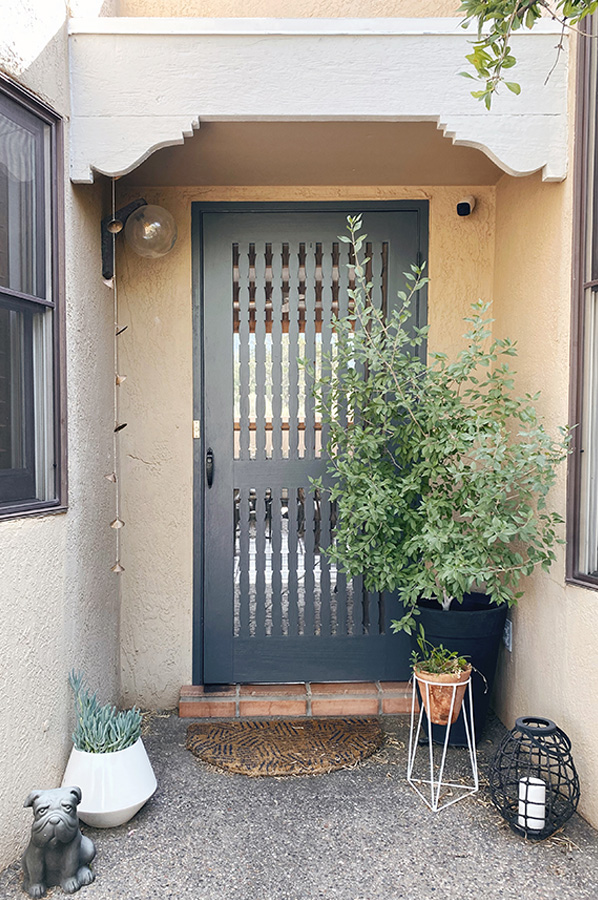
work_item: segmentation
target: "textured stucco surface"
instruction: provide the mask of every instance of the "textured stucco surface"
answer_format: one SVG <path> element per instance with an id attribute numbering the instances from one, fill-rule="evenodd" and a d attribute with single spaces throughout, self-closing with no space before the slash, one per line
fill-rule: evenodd
<path id="1" fill-rule="evenodd" d="M 218 17 L 407 17 L 455 16 L 460 5 L 459 0 L 303 0 L 299 3 L 288 0 L 120 0 L 117 13 L 122 16 Z"/>
<path id="2" fill-rule="evenodd" d="M 163 148 L 151 154 L 148 159 L 127 175 L 127 184 L 162 187 L 212 185 L 277 186 L 303 184 L 340 186 L 344 177 L 348 186 L 370 185 L 374 177 L 377 185 L 407 186 L 432 185 L 493 185 L 505 174 L 486 155 L 473 148 L 452 144 L 434 122 L 334 121 L 220 122 L 202 121 L 199 129 L 181 145 Z"/>
<path id="3" fill-rule="evenodd" d="M 496 248 L 494 298 L 495 330 L 498 335 L 514 337 L 518 340 L 517 382 L 521 391 L 542 391 L 538 406 L 554 434 L 568 419 L 573 178 L 559 185 L 542 184 L 537 176 L 517 180 L 505 175 L 498 183 L 496 193 Z M 517 716 L 529 714 L 549 716 L 570 735 L 581 782 L 580 812 L 597 828 L 598 824 L 598 782 L 594 751 L 598 740 L 598 699 L 593 687 L 598 681 L 598 659 L 593 649 L 598 645 L 598 592 L 565 584 L 565 552 L 562 546 L 549 573 L 538 572 L 521 582 L 525 594 L 511 614 L 513 621 L 513 652 L 501 651 L 495 706 L 504 723 L 511 728 Z M 562 466 L 549 501 L 563 518 L 566 514 L 566 465 Z M 569 107 L 575 109 L 574 79 L 570 78 Z M 570 131 L 569 168 L 573 169 L 573 135 Z"/>
<path id="4" fill-rule="evenodd" d="M 266 19 L 225 19 L 176 19 L 103 19 L 106 26 L 97 33 L 85 23 L 74 23 L 69 45 L 73 80 L 71 170 L 74 182 L 92 183 L 93 170 L 118 177 L 128 174 L 155 149 L 181 143 L 183 138 L 191 136 L 199 121 L 326 121 L 437 122 L 444 133 L 459 144 L 481 149 L 504 171 L 523 175 L 541 169 L 546 180 L 562 180 L 566 174 L 566 108 L 567 44 L 555 69 L 553 26 L 517 38 L 522 86 L 520 98 L 503 91 L 490 112 L 471 97 L 471 86 L 458 74 L 472 43 L 456 19 L 372 19 L 366 28 L 360 19 L 282 20 L 281 30 Z M 159 91 L 147 88 L 156 81 L 156 59 L 177 60 L 163 71 Z M 432 173 L 430 181 L 422 174 L 414 181 L 370 179 L 378 183 L 439 183 Z M 238 184 L 293 184 L 287 180 L 273 182 L 265 172 L 262 180 L 234 181 Z M 330 184 L 337 180 L 307 180 L 298 165 L 295 183 Z M 458 181 L 448 180 L 449 185 L 470 182 L 466 174 Z M 210 179 L 203 184 L 226 184 L 231 182 Z M 553 68 L 553 76 L 547 84 L 544 73 Z"/>
<path id="5" fill-rule="evenodd" d="M 122 325 L 129 325 L 121 340 L 121 371 L 128 377 L 122 388 L 122 420 L 128 423 L 121 440 L 121 477 L 125 528 L 122 533 L 123 561 L 126 570 L 122 577 L 122 651 L 124 696 L 142 698 L 142 703 L 148 707 L 174 706 L 178 688 L 190 675 L 192 580 L 192 393 L 191 274 L 189 197 L 174 193 L 165 198 L 147 191 L 133 194 L 166 206 L 176 218 L 179 236 L 172 253 L 159 260 L 140 259 L 122 242 L 117 271 Z"/>
<path id="6" fill-rule="evenodd" d="M 396 198 L 430 199 L 430 244 L 429 253 L 431 346 L 448 352 L 461 345 L 462 317 L 468 313 L 469 304 L 479 297 L 490 298 L 492 287 L 494 238 L 494 187 L 413 188 L 391 187 L 329 188 L 306 186 L 275 188 L 209 188 L 129 189 L 119 184 L 119 205 L 140 195 L 167 208 L 174 214 L 180 233 L 171 254 L 158 260 L 141 260 L 122 244 L 118 272 L 122 324 L 130 325 L 122 340 L 122 371 L 128 376 L 122 390 L 122 420 L 129 424 L 122 437 L 123 516 L 127 524 L 123 531 L 122 622 L 123 689 L 126 700 L 138 699 L 148 707 L 175 705 L 180 685 L 191 682 L 192 638 L 192 351 L 190 215 L 192 201 L 276 200 L 355 200 L 357 212 L 360 200 L 384 200 Z M 461 196 L 473 192 L 479 201 L 475 215 L 465 220 L 457 217 L 455 207 Z"/>
<path id="7" fill-rule="evenodd" d="M 112 488 L 102 476 L 111 469 L 112 423 L 112 326 L 111 297 L 101 281 L 98 232 L 102 207 L 100 185 L 86 191 L 71 188 L 66 179 L 66 260 L 65 271 L 67 361 L 69 510 L 65 514 L 0 521 L 0 607 L 4 616 L 0 635 L 0 821 L 0 867 L 12 861 L 28 841 L 31 813 L 21 807 L 30 789 L 59 785 L 69 750 L 72 726 L 71 699 L 66 680 L 71 666 L 82 668 L 105 699 L 118 700 L 119 686 L 118 608 L 116 579 L 110 570 L 113 560 L 113 533 L 108 525 L 112 518 Z M 39 3 L 20 7 L 5 18 L 0 51 L 0 68 L 53 106 L 62 116 L 68 116 L 69 104 L 64 3 Z M 22 44 L 22 13 L 26 15 L 30 43 Z"/>
<path id="8" fill-rule="evenodd" d="M 553 433 L 568 420 L 569 327 L 571 280 L 571 181 L 561 185 L 542 185 L 536 177 L 516 181 L 506 176 L 497 187 L 497 206 L 495 310 L 497 333 L 517 338 L 519 347 L 518 384 L 523 391 L 543 391 L 538 405 Z M 511 727 L 516 716 L 526 714 L 545 715 L 555 720 L 571 737 L 582 786 L 580 810 L 593 824 L 598 824 L 598 784 L 595 765 L 598 713 L 598 699 L 592 687 L 598 680 L 598 659 L 592 649 L 598 645 L 598 595 L 593 591 L 565 585 L 564 547 L 559 549 L 557 561 L 548 574 L 539 571 L 522 583 L 525 594 L 512 614 L 514 625 L 512 655 L 502 650 L 501 675 L 495 704 L 504 722 Z M 553 508 L 565 517 L 566 489 L 566 465 L 562 466 L 550 499 Z"/>

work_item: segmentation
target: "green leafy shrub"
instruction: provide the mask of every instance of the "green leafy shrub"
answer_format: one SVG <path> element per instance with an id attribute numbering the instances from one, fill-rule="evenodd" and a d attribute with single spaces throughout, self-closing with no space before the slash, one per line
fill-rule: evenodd
<path id="1" fill-rule="evenodd" d="M 531 30 L 546 14 L 562 26 L 564 36 L 566 29 L 576 30 L 585 17 L 594 13 L 598 8 L 598 0 L 554 0 L 550 5 L 544 0 L 462 0 L 458 12 L 464 16 L 463 28 L 475 21 L 477 25 L 477 37 L 473 42 L 473 52 L 465 57 L 476 72 L 475 77 L 468 72 L 462 72 L 466 77 L 479 79 L 484 87 L 472 92 L 472 96 L 483 102 L 490 110 L 493 96 L 502 83 L 515 94 L 519 94 L 521 90 L 519 83 L 506 80 L 504 72 L 516 66 L 517 62 L 512 49 L 513 34 L 521 29 Z M 563 47 L 562 37 L 556 47 L 555 67 Z M 548 81 L 550 72 L 544 73 Z"/>
<path id="2" fill-rule="evenodd" d="M 333 321 L 334 345 L 313 388 L 317 407 L 329 426 L 328 471 L 334 478 L 330 498 L 337 503 L 338 519 L 330 557 L 349 577 L 363 574 L 366 588 L 372 591 L 397 591 L 406 613 L 393 624 L 395 630 L 412 631 L 420 598 L 435 598 L 446 608 L 472 590 L 486 591 L 492 602 L 513 605 L 522 594 L 517 588 L 522 575 L 529 575 L 538 564 L 547 570 L 553 561 L 560 515 L 546 510 L 546 495 L 555 479 L 557 465 L 566 457 L 568 436 L 565 428 L 558 440 L 550 437 L 533 407 L 538 395 L 516 396 L 508 360 L 516 355 L 515 343 L 507 339 L 492 339 L 487 303 L 476 302 L 467 321 L 466 346 L 452 362 L 442 353 L 431 353 L 429 366 L 416 354 L 427 338 L 428 329 L 409 328 L 411 298 L 427 281 L 416 266 L 407 276 L 410 291 L 398 294 L 403 307 L 384 318 L 371 302 L 365 263 L 358 258 L 365 239 L 359 216 L 348 219 L 355 260 L 355 289 L 349 292 L 354 305 L 349 315 Z"/>
<path id="3" fill-rule="evenodd" d="M 137 707 L 127 711 L 117 711 L 116 707 L 111 705 L 100 705 L 96 693 L 92 694 L 87 685 L 83 673 L 72 671 L 69 677 L 69 682 L 74 694 L 76 721 L 76 727 L 72 737 L 76 749 L 91 753 L 106 753 L 119 751 L 133 745 L 141 735 L 142 715 Z"/>

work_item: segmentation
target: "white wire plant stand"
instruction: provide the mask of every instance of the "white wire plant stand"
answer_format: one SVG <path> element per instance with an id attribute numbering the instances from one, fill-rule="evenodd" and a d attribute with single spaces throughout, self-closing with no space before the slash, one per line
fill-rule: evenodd
<path id="1" fill-rule="evenodd" d="M 442 685 L 443 689 L 452 691 L 449 714 L 443 743 L 435 748 L 430 710 L 430 687 L 432 682 L 427 681 L 420 675 L 414 673 L 410 727 L 407 776 L 407 781 L 424 802 L 433 812 L 437 812 L 477 792 L 479 788 L 473 713 L 473 700 L 471 682 L 471 674 L 466 682 Z M 455 783 L 444 780 L 451 727 L 458 689 L 465 686 L 465 692 L 459 714 L 463 716 L 467 743 L 467 751 L 471 772 L 471 780 Z M 426 765 L 416 767 L 416 759 L 419 751 L 427 749 L 429 778 L 422 777 L 418 774 L 423 768 L 425 774 Z M 418 683 L 420 693 L 426 700 L 421 703 L 418 715 L 416 712 Z M 423 728 L 424 714 L 427 720 L 427 737 Z M 442 746 L 440 762 L 436 759 L 438 752 Z"/>

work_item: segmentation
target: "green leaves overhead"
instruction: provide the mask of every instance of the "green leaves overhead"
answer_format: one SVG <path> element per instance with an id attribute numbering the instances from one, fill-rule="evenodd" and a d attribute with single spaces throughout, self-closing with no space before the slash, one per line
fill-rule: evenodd
<path id="1" fill-rule="evenodd" d="M 486 590 L 494 602 L 512 605 L 520 595 L 518 582 L 538 565 L 548 568 L 553 560 L 560 516 L 546 510 L 546 495 L 567 452 L 566 431 L 556 441 L 546 431 L 532 404 L 536 397 L 515 395 L 509 359 L 516 355 L 516 345 L 508 339 L 492 339 L 487 303 L 476 302 L 467 320 L 466 347 L 451 361 L 442 353 L 432 354 L 429 366 L 416 354 L 429 330 L 409 327 L 411 298 L 428 282 L 419 268 L 412 267 L 400 309 L 392 311 L 385 320 L 372 303 L 364 272 L 368 260 L 357 263 L 352 312 L 333 321 L 332 351 L 314 387 L 317 408 L 329 426 L 328 469 L 334 480 L 329 499 L 337 503 L 338 519 L 330 557 L 349 576 L 363 575 L 368 591 L 397 591 L 405 607 L 405 615 L 395 623 L 397 629 L 411 631 L 419 598 L 435 598 L 446 605 L 474 589 Z M 361 221 L 358 217 L 347 220 L 356 260 L 365 237 L 360 235 Z"/>
<path id="2" fill-rule="evenodd" d="M 514 94 L 519 94 L 521 90 L 519 83 L 504 80 L 504 71 L 514 67 L 517 62 L 511 47 L 511 40 L 514 33 L 522 28 L 532 29 L 544 13 L 562 25 L 563 29 L 576 25 L 598 8 L 598 0 L 557 0 L 549 5 L 545 0 L 462 0 L 459 11 L 464 17 L 463 27 L 475 21 L 479 32 L 473 44 L 473 52 L 466 57 L 477 75 L 473 76 L 468 72 L 460 73 L 467 77 L 476 77 L 485 85 L 482 89 L 472 92 L 472 96 L 482 101 L 489 110 L 494 95 L 502 82 Z"/>

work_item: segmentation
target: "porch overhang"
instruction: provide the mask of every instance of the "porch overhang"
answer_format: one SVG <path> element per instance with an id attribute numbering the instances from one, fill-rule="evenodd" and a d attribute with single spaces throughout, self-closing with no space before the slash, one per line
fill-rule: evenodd
<path id="1" fill-rule="evenodd" d="M 504 89 L 495 99 L 490 112 L 470 95 L 474 82 L 461 76 L 474 33 L 464 31 L 458 18 L 305 19 L 99 18 L 70 21 L 71 132 L 71 181 L 91 184 L 95 172 L 117 177 L 127 174 L 158 148 L 179 144 L 205 121 L 432 121 L 455 144 L 478 148 L 507 173 L 522 176 L 541 170 L 544 181 L 563 181 L 567 168 L 567 116 L 568 42 L 552 22 L 541 22 L 532 32 L 516 34 L 511 42 L 519 64 L 515 75 L 522 89 L 518 97 Z M 557 42 L 565 44 L 555 65 Z"/>

